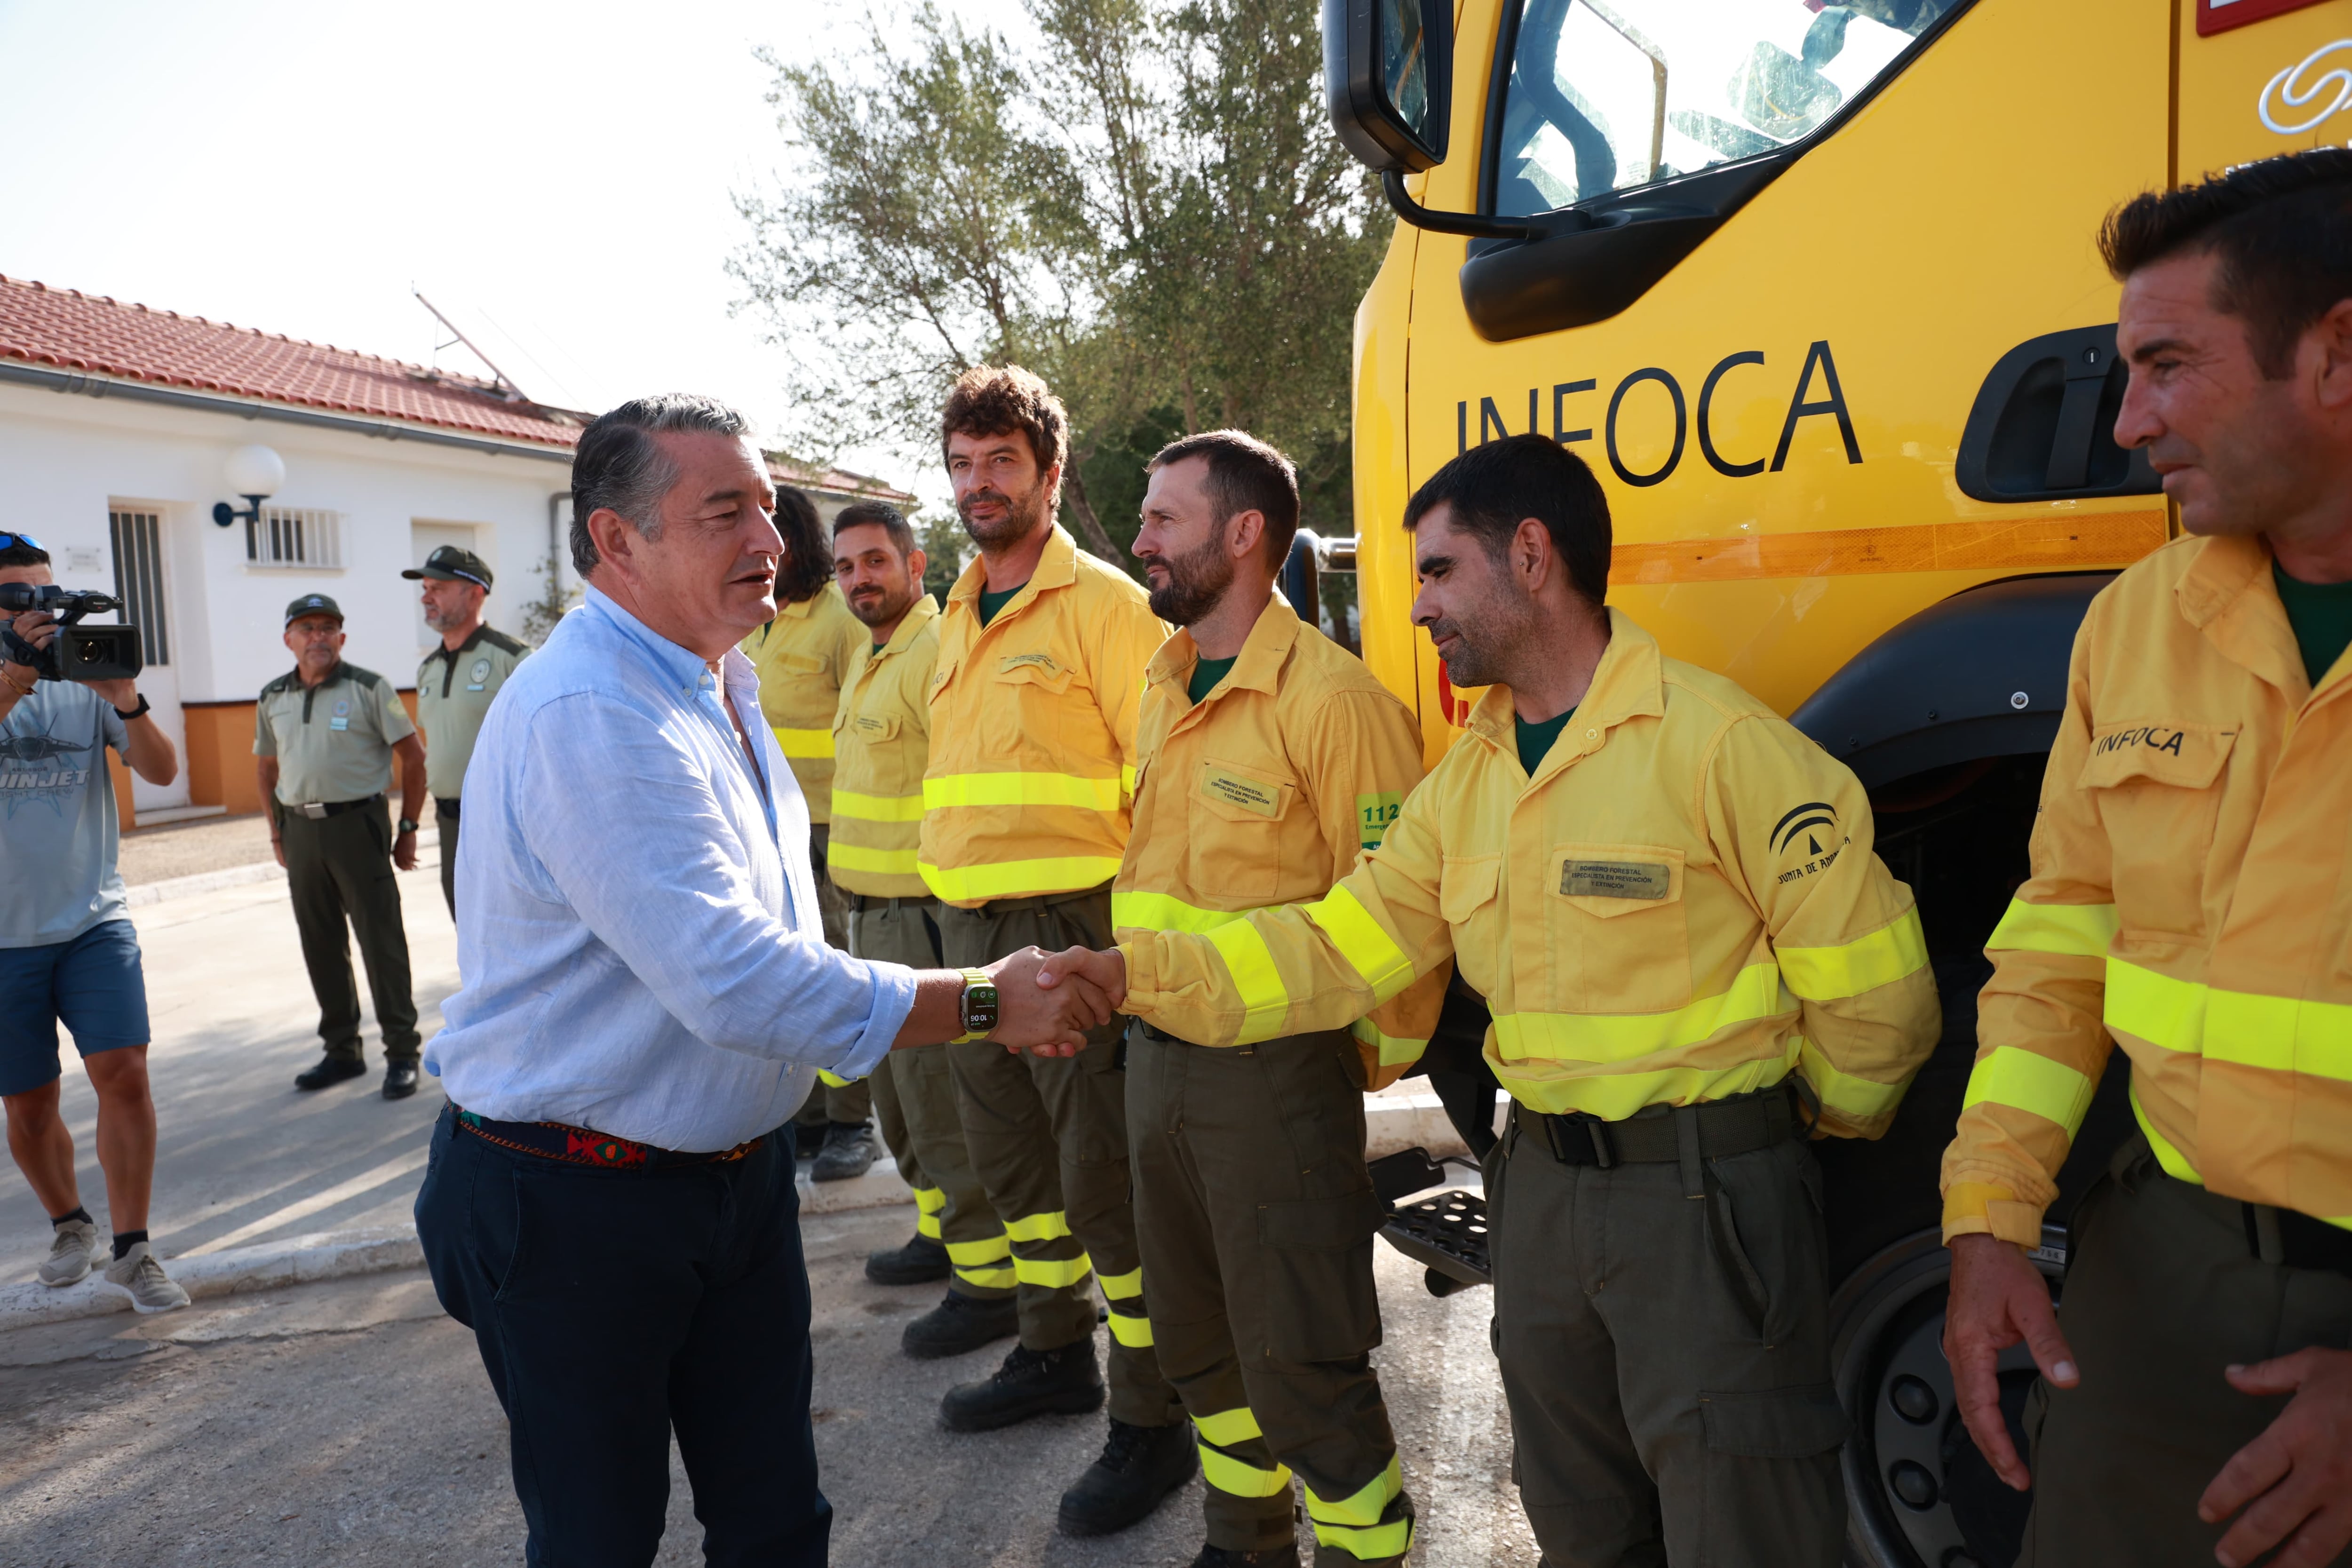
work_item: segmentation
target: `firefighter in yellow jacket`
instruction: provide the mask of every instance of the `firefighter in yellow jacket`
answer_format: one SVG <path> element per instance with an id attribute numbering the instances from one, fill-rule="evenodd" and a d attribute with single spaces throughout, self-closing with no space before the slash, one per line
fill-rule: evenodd
<path id="1" fill-rule="evenodd" d="M 1980 1049 L 1942 1173 L 1954 1278 L 1946 1341 L 1960 1405 L 1979 1446 L 2011 1485 L 2028 1484 L 1999 1410 L 1995 1358 L 2022 1338 L 2044 1374 L 2027 1405 L 2034 1504 L 2020 1563 L 2039 1568 L 2340 1563 L 2352 1535 L 2352 881 L 2347 850 L 2352 805 L 2352 153 L 2337 149 L 2267 161 L 2117 210 L 2101 241 L 2123 289 L 2118 342 L 2131 367 L 2116 439 L 2147 448 L 2189 533 L 2131 568 L 2094 600 L 2074 647 L 2067 706 L 2048 764 L 2028 879 L 1989 942 L 1995 974 L 1980 997 Z M 2138 1131 L 2075 1210 L 2062 1310 L 2025 1257 L 2113 1043 L 2126 1054 Z"/>
<path id="2" fill-rule="evenodd" d="M 777 572 L 778 616 L 740 645 L 759 673 L 761 710 L 807 802 L 812 825 L 809 851 L 827 942 L 847 951 L 846 902 L 827 872 L 835 757 L 833 725 L 844 680 L 868 639 L 834 582 L 831 543 L 813 500 L 800 489 L 779 485 L 774 521 L 786 546 Z M 870 1086 L 825 1073 L 795 1119 L 800 1152 L 816 1157 L 810 1174 L 822 1182 L 863 1175 L 876 1159 Z"/>
<path id="3" fill-rule="evenodd" d="M 1236 1050 L 1208 1048 L 1141 1023 L 1129 1035 L 1128 1107 L 1138 1221 L 1160 1362 L 1192 1416 L 1204 1474 L 1207 1542 L 1195 1568 L 1297 1563 L 1291 1477 L 1300 1476 L 1322 1563 L 1400 1563 L 1412 1540 L 1412 1514 L 1370 1351 L 1381 1339 L 1370 1250 L 1382 1209 L 1366 1169 L 1363 1089 L 1392 1080 L 1424 1048 L 1443 999 L 1447 964 L 1355 1026 L 1275 1038 Z M 1154 612 L 1181 628 L 1151 662 L 1138 729 L 1135 826 L 1112 896 L 1113 921 L 1123 942 L 1161 931 L 1210 931 L 1263 906 L 1319 899 L 1380 837 L 1422 774 L 1420 735 L 1409 711 L 1353 657 L 1304 624 L 1272 587 L 1297 528 L 1296 474 L 1281 453 L 1236 431 L 1181 438 L 1154 457 L 1134 552 L 1145 563 Z"/>
<path id="4" fill-rule="evenodd" d="M 1523 435 L 1457 456 L 1418 490 L 1406 510 L 1423 584 L 1414 608 L 1458 687 L 1487 685 L 1463 739 L 1409 797 L 1381 844 L 1323 899 L 1194 933 L 1162 931 L 1107 955 L 1065 955 L 1045 968 L 1126 985 L 1126 1011 L 1184 1038 L 1234 1045 L 1339 1025 L 1395 996 L 1452 955 L 1493 1014 L 1484 1054 L 1514 1101 L 1511 1126 L 1487 1160 L 1498 1361 L 1512 1415 L 1520 1495 L 1547 1562 L 1834 1567 L 1844 1538 L 1838 1450 L 1847 1427 L 1831 1377 L 1819 1175 L 1806 1134 L 1879 1135 L 1937 1036 L 1939 1014 L 1913 899 L 1874 856 L 1870 805 L 1853 775 L 1729 680 L 1668 658 L 1633 621 L 1604 607 L 1610 533 L 1605 497 L 1583 463 L 1544 437 Z"/>
<path id="5" fill-rule="evenodd" d="M 1016 367 L 972 369 L 956 382 L 942 416 L 942 448 L 961 519 L 979 556 L 956 582 L 941 617 L 918 869 L 937 898 L 947 963 L 975 967 L 1034 943 L 1050 951 L 1111 941 L 1110 885 L 1129 840 L 1136 721 L 1146 665 L 1166 636 L 1132 578 L 1078 549 L 1052 521 L 1067 442 L 1066 413 L 1039 378 Z M 1046 1413 L 1093 1410 L 1105 1401 L 1096 1356 L 1094 1281 L 1108 1303 L 1109 1436 L 1102 1455 L 1061 1498 L 1060 1526 L 1072 1534 L 1101 1534 L 1133 1525 L 1192 1475 L 1195 1458 L 1179 1401 L 1157 1366 L 1130 1196 L 1120 1031 L 1115 1020 L 1074 1058 L 1028 1060 L 981 1041 L 949 1046 L 967 1145 L 991 1204 L 1011 1235 L 1021 1341 L 994 1376 L 949 1390 L 940 1411 L 950 1429 L 984 1431 Z"/>

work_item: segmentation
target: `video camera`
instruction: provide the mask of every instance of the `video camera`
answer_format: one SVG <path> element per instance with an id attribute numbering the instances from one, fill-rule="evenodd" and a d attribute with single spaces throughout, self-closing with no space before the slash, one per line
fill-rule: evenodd
<path id="1" fill-rule="evenodd" d="M 47 612 L 58 624 L 58 635 L 44 650 L 17 636 L 12 626 L 0 622 L 0 640 L 10 660 L 29 665 L 42 679 L 95 682 L 135 678 L 144 668 L 139 629 L 131 625 L 85 626 L 77 624 L 89 614 L 121 610 L 122 602 L 109 595 L 47 584 L 0 583 L 0 616 L 12 616 L 29 612 Z"/>

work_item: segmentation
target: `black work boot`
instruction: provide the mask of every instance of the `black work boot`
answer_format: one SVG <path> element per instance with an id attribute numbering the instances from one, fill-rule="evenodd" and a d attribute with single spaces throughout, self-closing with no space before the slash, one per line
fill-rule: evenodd
<path id="1" fill-rule="evenodd" d="M 877 1141 L 869 1123 L 827 1123 L 822 1145 L 812 1166 L 811 1180 L 817 1182 L 846 1180 L 865 1174 L 877 1158 Z"/>
<path id="2" fill-rule="evenodd" d="M 318 1065 L 298 1075 L 295 1080 L 296 1088 L 304 1090 L 317 1090 L 363 1075 L 366 1070 L 363 1061 L 356 1055 L 341 1056 L 330 1051 Z"/>
<path id="3" fill-rule="evenodd" d="M 908 1323 L 902 1334 L 902 1351 L 913 1359 L 937 1359 L 965 1353 L 1018 1332 L 1017 1303 L 1013 1298 L 982 1300 L 950 1290 L 937 1308 Z"/>
<path id="4" fill-rule="evenodd" d="M 1267 1548 L 1245 1552 L 1204 1545 L 1190 1568 L 1300 1568 L 1301 1561 L 1295 1542 L 1277 1548 Z"/>
<path id="5" fill-rule="evenodd" d="M 388 1100 L 398 1100 L 411 1097 L 417 1091 L 419 1081 L 419 1063 L 415 1060 L 388 1062 L 382 1086 L 382 1096 Z"/>
<path id="6" fill-rule="evenodd" d="M 1108 1437 L 1102 1454 L 1061 1497 L 1058 1517 L 1061 1531 L 1075 1536 L 1102 1535 L 1126 1530 L 1149 1516 L 1167 1495 L 1183 1485 L 1197 1469 L 1198 1460 L 1191 1426 L 1182 1420 L 1160 1427 L 1139 1427 L 1111 1417 Z"/>
<path id="7" fill-rule="evenodd" d="M 869 1253 L 865 1267 L 866 1277 L 872 1282 L 886 1285 L 910 1285 L 945 1280 L 950 1274 L 950 1260 L 943 1243 L 919 1233 L 900 1247 Z"/>
<path id="8" fill-rule="evenodd" d="M 1050 1351 L 1035 1352 L 1016 1344 L 996 1373 L 986 1379 L 952 1387 L 942 1399 L 940 1412 L 943 1424 L 951 1430 L 973 1432 L 995 1429 L 1045 1414 L 1086 1414 L 1101 1406 L 1106 1395 L 1091 1334 L 1086 1339 Z"/>

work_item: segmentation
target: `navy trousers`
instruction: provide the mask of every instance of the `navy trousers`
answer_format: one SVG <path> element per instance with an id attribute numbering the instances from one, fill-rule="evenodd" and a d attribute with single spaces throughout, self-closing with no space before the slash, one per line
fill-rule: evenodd
<path id="1" fill-rule="evenodd" d="M 740 1162 L 640 1173 L 572 1165 L 499 1147 L 460 1129 L 446 1108 L 434 1130 L 429 1167 L 415 1206 L 418 1233 L 440 1303 L 475 1333 L 488 1376 L 509 1420 L 511 1475 L 529 1530 L 530 1568 L 641 1568 L 653 1561 L 665 1526 L 673 1431 L 690 1482 L 707 1561 L 716 1568 L 816 1568 L 825 1563 L 832 1510 L 818 1486 L 811 1419 L 810 1295 L 801 1250 L 789 1130 Z"/>

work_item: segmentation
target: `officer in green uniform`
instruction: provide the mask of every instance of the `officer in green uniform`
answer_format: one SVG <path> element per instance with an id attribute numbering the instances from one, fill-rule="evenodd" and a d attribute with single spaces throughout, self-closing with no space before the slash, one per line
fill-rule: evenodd
<path id="1" fill-rule="evenodd" d="M 509 673 L 530 651 L 528 645 L 486 626 L 480 609 L 491 588 L 492 572 L 476 554 L 452 545 L 435 548 L 422 567 L 403 571 L 403 578 L 422 581 L 423 613 L 427 625 L 441 634 L 441 645 L 421 660 L 416 679 L 417 726 L 425 740 L 427 786 L 434 798 L 438 827 L 441 884 L 452 917 L 463 779 L 477 736 L 492 700 Z"/>
<path id="2" fill-rule="evenodd" d="M 266 685 L 257 701 L 255 749 L 259 793 L 270 805 L 274 847 L 286 870 L 305 960 L 320 1007 L 324 1058 L 295 1079 L 300 1089 L 321 1089 L 363 1073 L 358 997 L 349 954 L 346 918 L 361 949 L 386 1058 L 383 1097 L 397 1100 L 415 1093 L 421 1045 L 395 871 L 415 868 L 417 817 L 426 797 L 425 752 L 394 687 L 380 675 L 342 662 L 343 616 L 333 598 L 312 593 L 288 605 L 284 641 L 298 661 L 294 669 Z M 396 834 L 386 806 L 394 758 L 399 759 L 403 804 Z"/>

